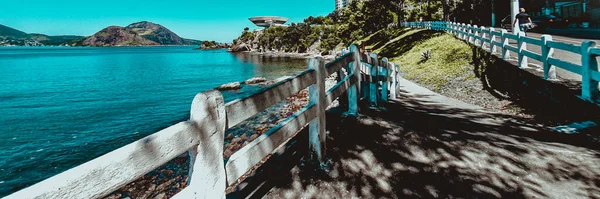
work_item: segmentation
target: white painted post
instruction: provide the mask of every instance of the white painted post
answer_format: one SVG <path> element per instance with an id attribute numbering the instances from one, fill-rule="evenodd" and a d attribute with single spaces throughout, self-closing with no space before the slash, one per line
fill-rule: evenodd
<path id="1" fill-rule="evenodd" d="M 587 40 L 582 43 L 581 47 L 582 65 L 582 99 L 593 101 L 599 99 L 600 95 L 599 82 L 592 78 L 592 71 L 598 71 L 598 63 L 595 56 L 591 54 L 590 50 L 596 47 L 596 42 L 594 41 Z"/>
<path id="2" fill-rule="evenodd" d="M 371 106 L 377 106 L 377 101 L 378 81 L 377 79 L 378 75 L 379 61 L 377 57 L 377 54 L 373 52 L 373 53 L 369 54 L 373 62 L 370 72 L 369 96 L 369 101 Z"/>
<path id="3" fill-rule="evenodd" d="M 325 101 L 326 97 L 325 92 L 325 83 L 326 75 L 325 62 L 322 57 L 317 57 L 309 60 L 309 69 L 312 69 L 316 71 L 316 84 L 309 86 L 309 99 L 310 103 L 315 105 L 317 110 L 317 117 L 309 123 L 309 147 L 311 159 L 318 162 L 322 165 L 325 164 L 325 148 L 326 150 L 325 141 L 326 137 L 325 130 L 326 121 L 325 114 Z"/>
<path id="4" fill-rule="evenodd" d="M 454 35 L 460 39 L 461 38 L 460 31 L 460 24 L 455 24 L 453 25 Z"/>
<path id="5" fill-rule="evenodd" d="M 456 37 L 461 38 L 460 35 L 460 24 L 454 23 L 453 28 L 454 33 Z"/>
<path id="6" fill-rule="evenodd" d="M 510 55 L 510 51 L 505 47 L 510 44 L 508 42 L 508 37 L 506 35 L 509 33 L 506 30 L 502 29 L 501 41 L 502 45 L 502 56 L 501 56 L 503 60 L 508 60 Z"/>
<path id="7" fill-rule="evenodd" d="M 350 65 L 350 70 L 348 75 L 353 75 L 356 79 L 356 83 L 350 86 L 348 90 L 348 110 L 345 115 L 357 116 L 359 111 L 358 106 L 358 102 L 360 98 L 359 92 L 360 94 L 361 75 L 360 68 L 361 64 L 360 59 L 360 52 L 359 48 L 356 44 L 350 45 L 350 51 L 353 55 L 354 61 Z"/>
<path id="8" fill-rule="evenodd" d="M 466 40 L 466 35 L 467 29 L 466 31 L 466 26 L 464 23 L 460 25 L 460 31 L 461 35 L 460 39 L 465 40 Z"/>
<path id="9" fill-rule="evenodd" d="M 476 47 L 477 46 L 479 38 L 476 38 L 480 36 L 480 31 L 477 25 L 474 25 L 473 28 L 473 43 Z"/>
<path id="10" fill-rule="evenodd" d="M 491 54 L 496 53 L 496 47 L 493 42 L 496 40 L 496 35 L 494 34 L 495 30 L 493 27 L 490 27 L 490 36 L 489 34 L 490 40 L 490 50 Z"/>
<path id="11" fill-rule="evenodd" d="M 391 82 L 390 89 L 390 99 L 396 99 L 397 92 L 396 94 L 396 92 L 398 84 L 398 78 L 397 80 L 398 71 L 397 66 L 396 68 L 395 63 L 391 62 L 390 61 L 391 66 L 392 84 Z"/>
<path id="12" fill-rule="evenodd" d="M 479 31 L 480 29 L 481 31 L 479 35 L 480 37 L 481 35 L 481 49 L 484 49 L 485 51 L 485 35 L 487 31 L 484 26 L 479 27 Z"/>
<path id="13" fill-rule="evenodd" d="M 226 178 L 223 155 L 224 135 L 226 128 L 226 117 L 224 100 L 222 95 L 217 89 L 205 92 L 196 95 L 192 103 L 190 114 L 190 120 L 198 130 L 198 134 L 201 138 L 200 144 L 195 148 L 197 153 L 193 166 L 192 176 L 184 198 L 205 198 L 209 199 L 216 198 L 225 198 Z"/>
<path id="14" fill-rule="evenodd" d="M 463 22 L 462 27 L 462 34 L 463 32 L 462 40 L 464 40 L 468 41 L 468 31 L 467 27 Z"/>
<path id="15" fill-rule="evenodd" d="M 544 72 L 544 79 L 549 80 L 555 80 L 557 79 L 555 66 L 550 65 L 548 59 L 549 58 L 553 56 L 554 50 L 554 49 L 549 47 L 547 43 L 549 42 L 547 41 L 552 41 L 552 36 L 550 35 L 542 35 L 541 38 L 542 43 L 541 47 L 542 55 L 542 60 Z"/>
<path id="16" fill-rule="evenodd" d="M 467 32 L 466 30 L 467 36 L 468 39 L 466 40 L 470 43 L 473 43 L 472 36 L 473 33 L 471 24 L 468 24 L 467 27 Z"/>
<path id="17" fill-rule="evenodd" d="M 372 57 L 371 59 L 371 57 L 367 55 L 366 57 L 367 59 L 365 64 L 363 64 L 363 72 L 364 72 L 366 76 L 364 81 L 361 85 L 361 92 L 362 98 L 363 98 L 368 101 L 370 98 L 370 85 L 372 80 L 371 75 L 372 75 L 372 71 L 370 65 Z"/>
<path id="18" fill-rule="evenodd" d="M 381 101 L 387 103 L 388 101 L 388 99 L 389 79 L 390 74 L 389 69 L 390 69 L 387 57 L 382 59 L 383 65 L 383 67 L 380 67 L 380 72 L 378 77 L 383 77 L 386 79 L 381 82 Z"/>
<path id="19" fill-rule="evenodd" d="M 523 38 L 525 37 L 525 34 L 523 32 L 519 32 L 517 36 L 518 36 L 518 40 L 517 38 L 518 44 L 518 66 L 521 68 L 529 68 L 528 65 L 528 58 L 523 54 L 523 50 L 526 50 L 527 48 L 526 43 Z"/>

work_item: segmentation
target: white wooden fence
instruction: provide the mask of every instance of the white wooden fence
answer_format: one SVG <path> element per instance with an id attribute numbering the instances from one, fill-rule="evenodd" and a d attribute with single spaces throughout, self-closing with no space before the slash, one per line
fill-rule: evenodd
<path id="1" fill-rule="evenodd" d="M 354 115 L 358 114 L 358 102 L 362 96 L 368 98 L 372 104 L 385 102 L 389 93 L 395 98 L 398 69 L 386 59 L 378 60 L 376 53 L 369 56 L 360 54 L 357 45 L 352 45 L 349 51 L 328 64 L 321 57 L 309 60 L 309 69 L 295 76 L 282 81 L 248 97 L 225 103 L 221 93 L 215 89 L 197 94 L 192 102 L 190 120 L 181 122 L 71 169 L 5 197 L 18 199 L 33 198 L 97 198 L 106 196 L 185 152 L 190 154 L 190 180 L 187 187 L 173 198 L 224 198 L 226 187 L 234 184 L 254 166 L 280 146 L 286 144 L 287 140 L 293 137 L 309 123 L 309 146 L 311 157 L 316 161 L 322 164 L 326 157 L 325 128 L 325 108 L 338 97 L 348 97 L 348 109 L 347 114 Z M 310 103 L 230 156 L 226 163 L 223 158 L 224 134 L 227 129 L 236 125 L 302 90 L 308 87 Z M 338 83 L 327 91 L 325 89 L 325 78 L 334 73 L 340 75 Z M 360 84 L 368 85 L 362 93 Z"/>
<path id="2" fill-rule="evenodd" d="M 402 27 L 425 28 L 436 30 L 446 31 L 454 35 L 458 38 L 469 42 L 483 49 L 492 53 L 496 53 L 499 47 L 503 59 L 507 60 L 511 51 L 517 54 L 519 67 L 526 68 L 528 64 L 527 58 L 538 60 L 543 64 L 544 79 L 556 79 L 555 67 L 559 67 L 582 76 L 582 91 L 581 98 L 585 100 L 592 101 L 600 100 L 600 91 L 599 86 L 600 74 L 596 57 L 600 56 L 600 49 L 596 47 L 596 42 L 592 41 L 585 41 L 578 45 L 569 44 L 553 41 L 551 35 L 542 35 L 541 39 L 526 37 L 521 31 L 517 35 L 509 33 L 503 29 L 499 29 L 480 27 L 476 25 L 464 24 L 449 22 L 403 22 Z M 581 65 L 569 62 L 553 57 L 554 49 L 562 50 L 581 55 Z M 540 46 L 541 50 L 541 54 L 536 53 L 527 49 L 527 44 Z M 509 45 L 509 39 L 517 41 L 516 46 Z"/>

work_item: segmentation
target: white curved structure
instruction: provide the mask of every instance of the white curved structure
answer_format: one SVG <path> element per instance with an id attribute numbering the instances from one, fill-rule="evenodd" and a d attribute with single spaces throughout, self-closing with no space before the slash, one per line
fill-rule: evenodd
<path id="1" fill-rule="evenodd" d="M 271 26 L 281 26 L 285 24 L 289 19 L 289 18 L 274 16 L 259 16 L 255 17 L 249 18 L 249 20 L 259 27 L 262 27 L 267 28 Z"/>

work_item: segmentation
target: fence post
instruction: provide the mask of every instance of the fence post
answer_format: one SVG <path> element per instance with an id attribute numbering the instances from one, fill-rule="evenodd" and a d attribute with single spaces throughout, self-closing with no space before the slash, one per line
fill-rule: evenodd
<path id="1" fill-rule="evenodd" d="M 480 33 L 479 29 L 477 25 L 473 25 L 473 43 L 476 47 L 478 40 L 478 36 L 479 38 Z"/>
<path id="2" fill-rule="evenodd" d="M 508 60 L 509 56 L 510 56 L 510 52 L 509 51 L 506 47 L 509 43 L 508 42 L 508 37 L 506 35 L 508 34 L 507 30 L 502 29 L 501 39 L 502 47 L 502 56 L 501 56 L 503 60 Z"/>
<path id="3" fill-rule="evenodd" d="M 541 47 L 542 55 L 542 59 L 544 74 L 544 79 L 549 80 L 556 80 L 556 71 L 555 66 L 551 66 L 549 63 L 548 58 L 552 57 L 554 52 L 554 49 L 549 47 L 547 43 L 549 42 L 547 41 L 552 41 L 552 36 L 550 35 L 542 35 L 541 38 L 542 43 Z"/>
<path id="4" fill-rule="evenodd" d="M 361 73 L 360 68 L 361 64 L 361 60 L 360 51 L 357 45 L 355 44 L 350 46 L 350 51 L 353 55 L 354 60 L 351 64 L 348 74 L 356 77 L 356 83 L 351 85 L 348 91 L 348 110 L 345 115 L 351 115 L 355 116 L 358 115 L 358 102 L 360 99 L 360 95 Z"/>
<path id="5" fill-rule="evenodd" d="M 326 97 L 325 92 L 325 83 L 326 75 L 325 62 L 322 57 L 317 57 L 309 60 L 309 69 L 315 70 L 316 74 L 316 84 L 309 86 L 309 99 L 310 103 L 315 105 L 317 110 L 316 118 L 312 120 L 309 124 L 309 147 L 311 159 L 323 165 L 325 164 L 325 151 L 326 147 L 325 142 L 326 137 L 325 130 L 326 121 L 325 114 L 325 101 Z"/>
<path id="6" fill-rule="evenodd" d="M 461 25 L 461 29 L 460 27 L 461 31 L 460 29 L 461 33 L 461 39 L 464 40 L 468 40 L 466 39 L 467 35 L 466 33 L 467 33 L 466 25 L 464 23 L 462 24 Z"/>
<path id="7" fill-rule="evenodd" d="M 458 31 L 460 35 L 459 38 L 459 39 L 464 40 L 464 24 L 458 24 L 459 28 L 458 26 Z"/>
<path id="8" fill-rule="evenodd" d="M 495 28 L 491 27 L 490 28 L 490 36 L 489 34 L 490 42 L 490 52 L 491 54 L 496 53 L 496 46 L 494 44 L 495 39 L 496 41 Z"/>
<path id="9" fill-rule="evenodd" d="M 349 108 L 348 107 L 348 97 L 347 99 L 348 92 L 345 92 L 338 97 L 339 107 L 343 109 Z M 336 71 L 337 77 L 337 83 L 341 82 L 346 76 L 346 72 L 345 74 L 344 71 L 340 69 L 341 70 Z M 347 65 L 346 67 L 342 67 L 342 68 L 346 69 L 347 75 L 350 75 L 351 73 L 351 66 Z M 345 49 L 342 50 L 342 55 L 349 53 L 349 51 Z"/>
<path id="10" fill-rule="evenodd" d="M 461 28 L 460 24 L 454 24 L 453 27 L 454 32 L 455 36 L 459 38 L 459 39 L 461 38 L 460 29 Z"/>
<path id="11" fill-rule="evenodd" d="M 222 94 L 216 90 L 211 90 L 196 95 L 192 103 L 190 114 L 190 120 L 198 131 L 201 140 L 199 145 L 191 149 L 192 150 L 197 154 L 190 166 L 192 176 L 186 189 L 184 198 L 225 198 L 226 180 L 224 161 L 223 156 L 224 134 L 226 127 L 226 117 L 224 100 Z"/>
<path id="12" fill-rule="evenodd" d="M 363 73 L 364 71 L 365 77 L 364 81 L 360 84 L 361 88 L 361 93 L 359 93 L 362 97 L 363 98 L 368 101 L 370 97 L 370 92 L 371 74 L 372 71 L 370 66 L 371 62 L 371 57 L 367 55 L 366 58 L 368 59 L 363 61 L 365 61 L 365 63 L 361 63 L 363 70 L 362 68 Z"/>
<path id="13" fill-rule="evenodd" d="M 472 42 L 472 38 L 471 38 L 473 33 L 472 30 L 473 30 L 471 24 L 468 24 L 467 27 L 467 32 L 466 30 L 467 34 L 467 41 L 470 43 L 474 43 Z"/>
<path id="14" fill-rule="evenodd" d="M 583 99 L 592 101 L 597 100 L 600 95 L 599 86 L 599 82 L 593 79 L 592 75 L 592 71 L 598 71 L 598 63 L 595 55 L 591 54 L 591 49 L 595 48 L 597 42 L 586 40 L 581 45 L 582 67 L 582 97 Z"/>
<path id="15" fill-rule="evenodd" d="M 398 81 L 397 77 L 398 73 L 398 69 L 397 68 L 393 62 L 390 62 L 391 68 L 392 82 L 390 86 L 390 99 L 396 99 L 396 93 Z"/>
<path id="16" fill-rule="evenodd" d="M 483 26 L 480 27 L 481 32 L 480 37 L 481 35 L 481 48 L 485 50 L 485 47 L 486 39 L 485 37 L 487 33 L 489 38 L 489 30 L 485 30 L 485 27 Z"/>
<path id="17" fill-rule="evenodd" d="M 370 55 L 372 61 L 370 73 L 369 95 L 369 101 L 371 106 L 377 106 L 377 101 L 378 82 L 378 78 L 377 80 L 378 75 L 379 61 L 377 57 L 377 54 L 373 52 Z"/>
<path id="18" fill-rule="evenodd" d="M 527 47 L 526 43 L 523 38 L 525 37 L 525 34 L 522 32 L 518 32 L 517 38 L 518 46 L 518 66 L 521 68 L 528 68 L 528 59 L 525 55 L 524 57 L 523 51 L 527 49 Z"/>
<path id="19" fill-rule="evenodd" d="M 382 59 L 383 65 L 382 63 L 383 67 L 380 67 L 380 72 L 378 76 L 378 80 L 381 77 L 385 78 L 385 79 L 381 81 L 381 101 L 386 103 L 388 102 L 388 98 L 389 80 L 390 74 L 389 69 L 390 69 L 388 61 L 388 58 L 384 58 Z"/>

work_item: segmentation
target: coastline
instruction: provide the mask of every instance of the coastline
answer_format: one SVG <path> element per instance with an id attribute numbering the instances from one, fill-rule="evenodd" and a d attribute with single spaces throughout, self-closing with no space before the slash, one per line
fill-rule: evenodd
<path id="1" fill-rule="evenodd" d="M 248 51 L 241 51 L 239 52 L 231 52 L 229 53 L 236 54 L 241 53 L 245 54 L 249 54 L 255 56 L 261 56 L 269 58 L 283 58 L 302 59 L 309 59 L 315 57 L 321 56 L 321 54 L 319 53 L 303 53 L 283 52 L 276 52 L 270 51 L 266 52 Z M 327 56 L 322 56 L 327 60 L 332 60 L 336 57 L 333 55 L 325 55 Z"/>

